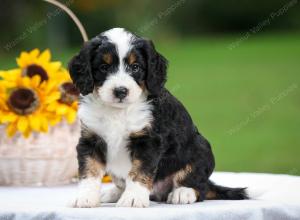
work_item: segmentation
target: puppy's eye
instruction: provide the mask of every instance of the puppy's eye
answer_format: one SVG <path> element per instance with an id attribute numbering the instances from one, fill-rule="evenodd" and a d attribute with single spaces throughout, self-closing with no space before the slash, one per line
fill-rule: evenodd
<path id="1" fill-rule="evenodd" d="M 100 67 L 100 71 L 104 73 L 106 73 L 108 70 L 110 66 L 111 65 L 105 64 L 101 64 Z"/>
<path id="2" fill-rule="evenodd" d="M 137 73 L 140 69 L 140 67 L 138 63 L 135 63 L 131 65 L 132 71 L 133 73 Z"/>

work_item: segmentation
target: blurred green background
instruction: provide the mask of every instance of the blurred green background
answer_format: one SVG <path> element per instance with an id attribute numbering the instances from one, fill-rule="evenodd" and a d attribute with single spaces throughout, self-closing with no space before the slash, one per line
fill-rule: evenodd
<path id="1" fill-rule="evenodd" d="M 91 37 L 107 29 L 118 26 L 126 28 L 139 35 L 153 39 L 158 49 L 170 62 L 167 88 L 182 101 L 191 114 L 199 129 L 212 143 L 218 171 L 236 171 L 281 173 L 300 175 L 300 98 L 300 9 L 298 0 L 243 0 L 239 1 L 227 0 L 167 0 L 163 1 L 153 0 L 68 0 L 60 2 L 66 3 L 79 17 Z M 68 60 L 78 51 L 82 43 L 81 37 L 76 27 L 68 16 L 54 7 L 41 1 L 31 0 L 1 0 L 0 27 L 0 69 L 15 68 L 15 59 L 21 51 L 36 48 L 50 48 L 54 58 L 67 64 Z"/>

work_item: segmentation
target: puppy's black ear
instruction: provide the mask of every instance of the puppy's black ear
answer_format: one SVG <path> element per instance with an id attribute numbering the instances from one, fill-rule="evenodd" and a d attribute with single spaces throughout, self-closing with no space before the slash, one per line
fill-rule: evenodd
<path id="1" fill-rule="evenodd" d="M 167 72 L 168 61 L 160 54 L 156 51 L 153 42 L 149 40 L 146 40 L 146 48 L 147 62 L 147 66 L 146 85 L 147 89 L 151 95 L 155 95 L 155 96 L 159 95 L 164 86 L 165 82 L 166 82 Z"/>
<path id="2" fill-rule="evenodd" d="M 100 46 L 101 42 L 100 38 L 96 37 L 90 41 L 84 44 L 84 45 L 79 53 L 75 56 L 72 59 L 69 63 L 69 69 L 70 75 L 74 83 L 79 90 L 82 95 L 86 95 L 92 92 L 93 92 L 94 86 L 94 81 L 92 73 L 91 61 L 95 50 L 97 48 Z"/>

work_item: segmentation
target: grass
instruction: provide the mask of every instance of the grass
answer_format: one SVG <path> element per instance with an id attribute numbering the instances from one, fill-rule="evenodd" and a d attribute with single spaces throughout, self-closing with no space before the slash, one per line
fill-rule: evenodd
<path id="1" fill-rule="evenodd" d="M 228 48 L 231 43 L 236 42 L 236 37 L 227 36 L 220 38 L 205 38 L 166 42 L 156 47 L 169 59 L 170 63 L 167 88 L 182 101 L 192 116 L 199 129 L 211 142 L 216 159 L 216 169 L 220 171 L 237 171 L 283 173 L 300 175 L 300 132 L 300 59 L 300 34 L 278 35 L 268 35 L 252 36 L 247 40 L 243 41 L 232 50 Z M 71 56 L 72 52 L 66 52 L 63 57 L 57 56 L 55 57 L 66 62 Z M 2 66 L 7 67 L 11 62 L 6 62 Z"/>

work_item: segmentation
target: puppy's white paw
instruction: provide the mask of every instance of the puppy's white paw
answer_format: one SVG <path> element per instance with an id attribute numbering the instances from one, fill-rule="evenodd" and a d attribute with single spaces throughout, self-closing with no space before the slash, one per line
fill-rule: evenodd
<path id="1" fill-rule="evenodd" d="M 119 188 L 115 186 L 114 186 L 111 188 L 107 189 L 103 191 L 101 191 L 100 196 L 101 202 L 106 203 L 113 203 L 117 202 L 120 197 L 121 197 L 123 190 L 122 190 Z"/>
<path id="2" fill-rule="evenodd" d="M 197 201 L 197 198 L 195 190 L 191 188 L 185 187 L 178 187 L 180 188 L 176 188 L 173 192 L 169 193 L 167 201 L 167 203 L 178 204 L 188 204 L 193 203 Z"/>
<path id="3" fill-rule="evenodd" d="M 89 178 L 81 180 L 78 186 L 78 193 L 75 199 L 74 198 L 73 207 L 76 208 L 89 208 L 96 207 L 100 206 L 100 187 L 101 181 L 97 178 Z"/>
<path id="4" fill-rule="evenodd" d="M 118 202 L 116 206 L 121 207 L 136 207 L 138 208 L 149 207 L 150 203 L 150 197 L 149 199 L 150 193 L 150 192 L 146 187 L 142 185 L 138 182 L 135 182 L 130 179 L 127 179 L 126 182 L 126 188 Z"/>
<path id="5" fill-rule="evenodd" d="M 140 208 L 149 207 L 150 202 L 149 197 L 149 193 L 148 195 L 144 194 L 137 194 L 136 192 L 127 190 L 127 191 L 124 192 L 119 200 L 116 205 L 116 206 L 121 207 L 135 207 Z"/>
<path id="6" fill-rule="evenodd" d="M 99 207 L 100 205 L 100 199 L 99 194 L 96 195 L 90 196 L 78 196 L 73 202 L 72 207 L 77 208 L 88 208 Z"/>

